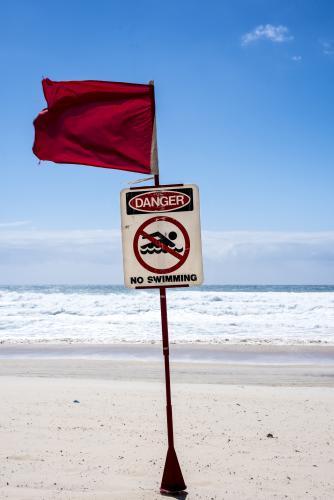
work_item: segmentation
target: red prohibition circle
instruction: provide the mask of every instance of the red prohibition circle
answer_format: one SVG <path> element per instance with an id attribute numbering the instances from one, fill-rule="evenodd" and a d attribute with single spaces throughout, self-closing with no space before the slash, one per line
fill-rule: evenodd
<path id="1" fill-rule="evenodd" d="M 139 263 L 146 269 L 154 273 L 161 274 L 170 273 L 176 270 L 182 266 L 188 257 L 190 250 L 190 239 L 188 234 L 186 230 L 182 224 L 178 221 L 170 217 L 164 216 L 157 216 L 145 221 L 137 230 L 134 237 L 133 244 L 133 249 L 136 257 Z M 139 252 L 138 246 L 139 238 L 145 231 L 145 228 L 152 223 L 160 220 L 165 221 L 175 225 L 181 232 L 184 238 L 185 242 L 185 250 L 183 255 L 179 257 L 179 262 L 172 266 L 168 268 L 164 269 L 158 269 L 151 266 L 144 261 Z M 168 253 L 172 253 L 169 248 L 162 244 L 157 240 L 160 246 L 166 249 Z"/>

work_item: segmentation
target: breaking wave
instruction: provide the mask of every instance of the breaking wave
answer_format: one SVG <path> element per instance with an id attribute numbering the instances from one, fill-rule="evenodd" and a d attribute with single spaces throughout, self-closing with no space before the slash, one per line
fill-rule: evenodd
<path id="1" fill-rule="evenodd" d="M 167 290 L 171 342 L 246 343 L 271 343 L 275 344 L 318 343 L 334 344 L 334 287 L 202 287 L 190 290 Z M 158 290 L 130 291 L 120 286 L 98 287 L 49 286 L 45 287 L 0 287 L 0 342 L 82 342 L 105 343 L 128 342 L 160 342 L 160 315 Z"/>

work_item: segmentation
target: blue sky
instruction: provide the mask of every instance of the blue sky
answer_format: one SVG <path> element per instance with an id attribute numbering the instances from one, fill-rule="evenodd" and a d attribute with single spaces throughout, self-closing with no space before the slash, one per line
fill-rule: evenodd
<path id="1" fill-rule="evenodd" d="M 334 283 L 333 219 L 334 109 L 334 3 L 330 1 L 176 1 L 164 2 L 142 1 L 58 1 L 56 7 L 47 2 L 4 0 L 2 4 L 0 56 L 3 70 L 0 85 L 1 104 L 0 187 L 0 283 L 65 282 L 120 283 L 122 279 L 119 239 L 119 191 L 139 175 L 96 168 L 45 163 L 39 165 L 31 150 L 33 139 L 32 120 L 45 105 L 40 82 L 44 75 L 54 80 L 95 79 L 144 83 L 154 78 L 156 86 L 160 167 L 162 183 L 181 182 L 198 184 L 201 192 L 203 241 L 207 282 L 234 283 Z"/>

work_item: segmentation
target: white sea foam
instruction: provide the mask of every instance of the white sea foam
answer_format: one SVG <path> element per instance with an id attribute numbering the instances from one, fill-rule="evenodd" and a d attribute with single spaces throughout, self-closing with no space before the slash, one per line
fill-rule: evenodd
<path id="1" fill-rule="evenodd" d="M 252 343 L 265 342 L 278 344 L 309 343 L 317 342 L 334 344 L 334 292 L 235 291 L 199 289 L 195 291 L 181 290 L 167 290 L 170 332 L 170 341 L 179 343 L 186 342 L 232 343 L 247 342 Z M 127 291 L 119 287 L 112 287 L 108 290 L 82 290 L 58 288 L 51 289 L 0 289 L 0 342 L 88 342 L 101 343 L 130 342 L 155 342 L 160 340 L 160 320 L 159 297 L 157 291 Z"/>

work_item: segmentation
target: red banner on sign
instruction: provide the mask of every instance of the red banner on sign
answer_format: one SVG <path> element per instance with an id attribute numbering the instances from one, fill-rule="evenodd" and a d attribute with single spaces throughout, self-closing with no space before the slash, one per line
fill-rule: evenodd
<path id="1" fill-rule="evenodd" d="M 48 160 L 58 163 L 69 163 L 132 171 L 147 174 L 158 173 L 156 154 L 154 85 L 95 81 L 79 81 L 55 82 L 44 78 L 42 85 L 48 107 L 40 113 L 34 121 L 35 131 L 34 154 L 41 160 Z"/>

